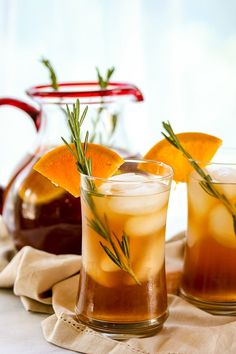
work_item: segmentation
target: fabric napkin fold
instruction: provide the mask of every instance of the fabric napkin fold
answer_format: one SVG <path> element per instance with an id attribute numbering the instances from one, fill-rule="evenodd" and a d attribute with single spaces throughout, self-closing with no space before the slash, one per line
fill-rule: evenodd
<path id="1" fill-rule="evenodd" d="M 123 342 L 119 342 L 106 337 L 92 330 L 75 320 L 74 308 L 78 289 L 79 274 L 81 263 L 81 257 L 76 255 L 53 255 L 27 246 L 14 255 L 14 251 L 6 234 L 0 225 L 0 271 L 0 287 L 13 288 L 14 293 L 21 298 L 22 303 L 26 310 L 51 314 L 42 323 L 42 328 L 45 339 L 49 342 L 64 348 L 90 354 L 163 354 L 191 354 L 206 353 L 211 354 L 236 353 L 236 317 L 214 316 L 204 312 L 189 304 L 177 295 L 182 266 L 184 247 L 184 233 L 179 235 L 166 244 L 166 257 L 167 279 L 169 298 L 169 308 L 170 314 L 162 330 L 153 337 L 145 338 L 133 338 Z"/>

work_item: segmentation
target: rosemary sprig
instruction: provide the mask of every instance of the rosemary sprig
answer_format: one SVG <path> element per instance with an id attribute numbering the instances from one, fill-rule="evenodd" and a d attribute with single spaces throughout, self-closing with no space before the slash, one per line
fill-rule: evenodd
<path id="1" fill-rule="evenodd" d="M 105 109 L 104 100 L 101 98 L 100 106 L 97 110 L 95 118 L 91 118 L 91 133 L 89 137 L 89 142 L 94 142 L 97 137 L 99 143 L 105 145 L 112 137 L 116 129 L 118 121 L 118 114 L 116 113 L 112 114 L 110 118 L 111 122 L 111 128 L 109 132 L 108 131 L 108 135 L 104 140 L 103 136 L 100 131 L 98 136 L 97 129 L 98 125 L 99 125 L 102 118 L 102 114 Z M 59 91 L 59 86 L 57 76 L 54 68 L 49 60 L 45 58 L 40 58 L 40 62 L 48 69 L 52 88 L 56 91 Z M 97 75 L 97 79 L 100 89 L 105 89 L 108 87 L 110 79 L 116 69 L 113 67 L 109 68 L 106 73 L 104 78 L 96 66 Z M 61 111 L 66 115 L 68 114 L 64 108 L 60 106 Z M 105 126 L 103 131 L 106 131 Z"/>
<path id="2" fill-rule="evenodd" d="M 42 58 L 40 59 L 41 63 L 48 69 L 51 82 L 51 87 L 56 91 L 58 91 L 59 90 L 59 86 L 57 76 L 55 71 L 51 63 L 48 59 Z M 59 105 L 58 106 L 61 112 L 65 115 L 65 116 L 67 120 L 67 112 L 63 106 L 60 103 L 62 103 L 62 99 L 59 99 Z M 70 138 L 71 140 L 72 143 L 72 138 Z"/>
<path id="3" fill-rule="evenodd" d="M 212 179 L 210 175 L 206 173 L 192 157 L 184 148 L 175 134 L 169 122 L 162 122 L 163 127 L 167 133 L 162 133 L 166 140 L 176 148 L 183 153 L 183 154 L 187 159 L 197 173 L 201 176 L 203 180 L 199 182 L 200 186 L 203 188 L 206 193 L 222 202 L 225 206 L 232 216 L 233 220 L 233 224 L 235 236 L 236 236 L 236 205 L 232 205 L 228 199 L 224 194 L 219 192 L 215 186 Z"/>
<path id="4" fill-rule="evenodd" d="M 100 244 L 106 254 L 118 267 L 129 274 L 135 281 L 138 285 L 140 283 L 133 271 L 130 264 L 130 259 L 129 238 L 125 232 L 123 233 L 121 242 L 118 238 L 110 229 L 110 226 L 106 214 L 104 214 L 104 220 L 100 219 L 93 199 L 93 195 L 98 196 L 102 194 L 99 194 L 93 181 L 90 178 L 86 179 L 88 191 L 81 190 L 81 196 L 91 210 L 93 217 L 87 221 L 90 228 L 91 228 L 106 241 L 109 246 L 104 245 L 100 240 Z M 70 111 L 67 105 L 68 124 L 71 132 L 72 142 L 75 147 L 75 152 L 71 147 L 69 143 L 63 138 L 62 139 L 67 146 L 69 150 L 73 155 L 75 157 L 78 171 L 83 174 L 88 176 L 92 176 L 92 159 L 87 157 L 86 154 L 88 146 L 89 135 L 87 130 L 84 143 L 81 142 L 81 127 L 87 114 L 88 107 L 86 107 L 80 115 L 80 103 L 78 99 L 73 106 L 73 111 Z"/>
<path id="5" fill-rule="evenodd" d="M 100 72 L 100 71 L 97 66 L 96 68 L 98 81 L 98 82 L 101 89 L 106 89 L 108 87 L 110 79 L 113 74 L 115 70 L 115 68 L 113 67 L 109 68 L 106 73 L 106 77 L 103 77 Z"/>
<path id="6" fill-rule="evenodd" d="M 101 120 L 103 111 L 105 110 L 105 107 L 103 98 L 101 98 L 100 105 L 101 105 L 97 110 L 96 117 L 92 119 L 91 124 L 92 122 L 92 132 L 90 136 L 90 142 L 94 142 L 97 137 L 97 128 Z M 97 79 L 100 89 L 106 89 L 108 86 L 111 78 L 115 70 L 115 68 L 113 67 L 109 68 L 106 73 L 105 77 L 103 77 L 98 67 L 96 67 L 97 77 Z M 99 143 L 101 144 L 105 144 L 110 140 L 114 133 L 116 129 L 118 121 L 118 115 L 119 114 L 115 113 L 110 116 L 111 122 L 111 128 L 110 132 L 106 138 L 106 141 L 104 141 L 103 137 L 100 133 L 99 138 Z"/>
<path id="7" fill-rule="evenodd" d="M 59 87 L 56 74 L 54 69 L 51 63 L 48 59 L 42 58 L 40 59 L 42 60 L 40 60 L 43 65 L 49 70 L 49 73 L 51 81 L 51 85 L 53 88 L 53 89 L 57 91 L 59 88 Z"/>

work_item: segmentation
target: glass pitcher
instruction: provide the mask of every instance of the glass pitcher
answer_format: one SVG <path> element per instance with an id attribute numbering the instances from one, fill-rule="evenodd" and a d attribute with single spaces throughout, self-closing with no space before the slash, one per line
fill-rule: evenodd
<path id="1" fill-rule="evenodd" d="M 101 89 L 96 82 L 83 83 L 61 83 L 57 92 L 49 85 L 43 85 L 32 87 L 26 91 L 31 98 L 38 103 L 39 109 L 16 99 L 0 98 L 0 105 L 11 105 L 19 108 L 27 113 L 32 118 L 38 133 L 36 143 L 29 155 L 25 158 L 5 189 L 1 188 L 2 210 L 3 220 L 18 250 L 27 245 L 56 254 L 63 254 L 68 253 L 81 254 L 81 215 L 80 198 L 75 198 L 64 190 L 55 186 L 47 179 L 35 171 L 32 167 L 40 156 L 53 147 L 63 144 L 61 136 L 70 141 L 66 110 L 66 105 L 71 106 L 79 97 L 82 111 L 87 104 L 88 111 L 84 126 L 84 133 L 89 129 L 91 142 L 103 144 L 119 152 L 122 156 L 126 157 L 131 155 L 126 133 L 124 129 L 122 112 L 124 105 L 131 101 L 138 102 L 143 101 L 143 96 L 139 89 L 133 85 L 120 83 L 110 83 L 107 89 Z"/>

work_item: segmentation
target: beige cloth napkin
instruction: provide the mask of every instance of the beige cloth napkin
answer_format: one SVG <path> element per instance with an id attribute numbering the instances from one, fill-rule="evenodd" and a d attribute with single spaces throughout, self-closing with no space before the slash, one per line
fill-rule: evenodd
<path id="1" fill-rule="evenodd" d="M 204 353 L 211 354 L 236 353 L 236 317 L 213 316 L 202 311 L 189 304 L 176 295 L 169 295 L 169 306 L 170 314 L 162 330 L 153 337 L 145 338 L 135 338 L 120 342 L 107 338 L 76 321 L 74 315 L 74 308 L 77 291 L 81 261 L 80 256 L 72 255 L 63 255 L 57 256 L 28 247 L 24 248 L 13 257 L 14 252 L 1 224 L 0 229 L 0 270 L 0 287 L 7 288 L 12 287 L 15 294 L 21 298 L 23 305 L 27 310 L 52 314 L 42 322 L 42 328 L 45 339 L 49 342 L 61 347 L 79 352 L 91 354 L 173 354 L 200 354 Z M 180 279 L 184 245 L 184 237 L 182 233 L 166 244 L 167 276 L 169 293 L 176 293 Z"/>

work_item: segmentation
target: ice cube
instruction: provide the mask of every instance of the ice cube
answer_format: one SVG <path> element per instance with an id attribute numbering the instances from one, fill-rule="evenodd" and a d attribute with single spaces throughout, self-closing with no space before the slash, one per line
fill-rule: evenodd
<path id="1" fill-rule="evenodd" d="M 158 181 L 158 177 L 154 175 L 145 175 L 134 173 L 128 173 L 124 174 L 118 175 L 112 177 L 106 182 L 99 186 L 99 192 L 106 194 L 112 195 L 129 196 L 145 195 L 149 194 L 158 193 L 167 189 L 166 185 L 160 181 Z"/>
<path id="2" fill-rule="evenodd" d="M 211 196 L 202 188 L 200 184 L 199 185 L 200 180 L 192 178 L 191 178 L 188 185 L 188 194 L 189 208 L 194 215 L 198 217 L 203 217 L 208 213 L 212 206 L 215 202 L 215 198 Z"/>
<path id="3" fill-rule="evenodd" d="M 236 204 L 236 183 L 232 184 L 226 183 L 228 184 L 218 184 L 216 187 L 220 193 L 224 194 L 229 200 L 230 201 L 232 201 L 232 203 Z"/>
<path id="4" fill-rule="evenodd" d="M 210 174 L 216 184 L 216 188 L 228 198 L 231 199 L 235 199 L 236 197 L 236 168 L 225 166 L 223 167 L 218 167 L 214 169 L 214 167 L 210 173 Z"/>
<path id="5" fill-rule="evenodd" d="M 189 220 L 188 224 L 187 233 L 187 243 L 189 247 L 193 247 L 197 242 L 199 242 L 203 235 L 203 233 L 201 230 L 202 225 L 195 222 Z"/>
<path id="6" fill-rule="evenodd" d="M 234 233 L 233 222 L 233 218 L 231 214 L 229 212 L 224 205 L 217 205 L 211 212 L 209 215 L 209 229 L 213 238 L 219 243 L 226 247 L 235 248 L 236 248 L 236 237 Z"/>
<path id="7" fill-rule="evenodd" d="M 124 197 L 112 197 L 108 204 L 111 209 L 116 213 L 130 215 L 137 215 L 148 214 L 162 209 L 167 205 L 169 192 L 162 192 L 157 194 L 144 196 Z"/>
<path id="8" fill-rule="evenodd" d="M 125 195 L 131 193 L 132 196 L 136 188 L 139 187 L 141 181 L 141 183 L 147 180 L 144 175 L 137 174 L 133 173 L 127 173 L 125 174 L 124 174 L 113 176 L 106 182 L 99 186 L 99 192 L 106 194 L 115 194 L 117 193 L 123 195 L 125 192 Z"/>
<path id="9" fill-rule="evenodd" d="M 115 271 L 104 271 L 97 262 L 89 262 L 91 263 L 87 263 L 85 267 L 84 265 L 85 272 L 97 283 L 101 285 L 109 288 L 113 287 L 117 285 L 119 281 L 119 278 L 116 277 L 116 275 Z M 118 267 L 117 266 L 116 273 L 118 269 Z"/>
<path id="10" fill-rule="evenodd" d="M 145 242 L 145 244 L 142 248 L 142 252 L 138 256 L 134 262 L 132 266 L 134 272 L 139 281 L 144 282 L 142 281 L 147 281 L 155 276 L 160 271 L 164 264 L 165 240 L 165 236 L 164 232 L 156 237 L 152 238 L 151 242 Z M 125 283 L 131 285 L 136 283 L 130 276 L 126 278 Z"/>
<path id="11" fill-rule="evenodd" d="M 110 287 L 114 286 L 113 278 L 110 280 L 109 273 L 103 271 L 100 266 L 100 261 L 104 255 L 104 251 L 99 243 L 101 239 L 88 225 L 87 221 L 82 220 L 84 221 L 83 226 L 83 231 L 86 236 L 83 241 L 82 250 L 82 261 L 83 267 L 87 275 L 89 275 L 94 281 L 103 286 Z"/>
<path id="12" fill-rule="evenodd" d="M 140 175 L 133 173 L 129 173 L 117 176 L 112 178 L 112 182 L 107 182 L 99 187 L 99 191 L 108 195 L 110 195 L 108 205 L 111 210 L 116 213 L 131 215 L 146 214 L 162 209 L 167 203 L 169 194 L 168 188 L 166 185 L 149 175 Z"/>
<path id="13" fill-rule="evenodd" d="M 101 269 L 106 272 L 115 272 L 119 270 L 120 268 L 109 258 L 107 254 L 106 255 L 104 251 L 104 256 L 100 262 Z"/>
<path id="14" fill-rule="evenodd" d="M 209 173 L 212 178 L 214 182 L 232 183 L 236 183 L 236 168 L 231 167 L 227 166 L 220 167 L 216 166 L 218 167 L 212 167 L 209 169 Z"/>
<path id="15" fill-rule="evenodd" d="M 98 214 L 99 218 L 103 218 L 105 213 L 107 213 L 108 207 L 108 203 L 107 205 L 108 200 L 106 196 L 99 197 L 95 196 L 97 197 L 93 197 L 94 202 L 96 207 L 96 210 Z"/>
<path id="16" fill-rule="evenodd" d="M 166 222 L 166 210 L 165 210 L 155 213 L 151 213 L 146 215 L 129 217 L 125 224 L 124 229 L 126 233 L 129 237 L 139 237 L 148 236 L 154 233 L 156 233 L 160 231 L 165 226 Z"/>

